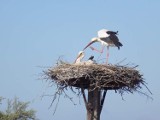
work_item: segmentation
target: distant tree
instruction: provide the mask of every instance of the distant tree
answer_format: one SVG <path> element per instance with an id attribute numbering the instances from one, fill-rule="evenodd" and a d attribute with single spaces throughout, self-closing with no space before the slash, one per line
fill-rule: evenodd
<path id="1" fill-rule="evenodd" d="M 0 120 L 1 120 L 1 118 L 3 118 L 4 113 L 1 111 L 0 110 Z M 4 98 L 0 96 L 0 106 L 2 103 L 2 101 Z"/>
<path id="2" fill-rule="evenodd" d="M 1 111 L 0 109 L 0 120 L 37 120 L 36 116 L 35 115 L 35 110 L 31 109 L 27 109 L 29 105 L 29 102 L 23 102 L 19 101 L 17 97 L 15 97 L 14 100 L 7 100 L 7 107 L 5 111 Z M 2 104 L 2 102 L 3 98 L 1 96 L 0 98 L 0 104 Z"/>

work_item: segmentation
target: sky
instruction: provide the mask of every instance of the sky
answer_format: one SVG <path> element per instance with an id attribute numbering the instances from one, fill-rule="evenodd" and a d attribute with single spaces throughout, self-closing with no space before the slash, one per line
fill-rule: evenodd
<path id="1" fill-rule="evenodd" d="M 160 17 L 160 1 L 158 0 L 151 1 L 147 0 L 133 0 L 135 1 L 123 0 L 119 1 L 113 0 L 86 0 L 77 1 L 69 0 L 67 1 L 57 0 L 0 0 L 0 64 L 0 95 L 6 98 L 13 99 L 16 95 L 22 101 L 31 101 L 30 108 L 37 110 L 36 116 L 41 120 L 62 120 L 66 119 L 75 120 L 86 120 L 86 111 L 82 99 L 77 97 L 70 91 L 67 93 L 72 96 L 76 105 L 66 98 L 62 96 L 60 99 L 55 115 L 53 115 L 56 103 L 49 109 L 53 96 L 41 98 L 42 95 L 47 94 L 53 95 L 56 90 L 55 86 L 50 87 L 48 83 L 43 79 L 42 75 L 43 71 L 55 65 L 59 57 L 64 60 L 71 63 L 74 61 L 79 51 L 83 49 L 85 45 L 89 42 L 91 38 L 97 36 L 97 31 L 103 28 L 114 31 L 119 31 L 118 37 L 124 46 L 119 50 L 116 48 L 110 48 L 109 64 L 115 64 L 124 59 L 126 60 L 120 64 L 139 65 L 138 69 L 144 76 L 144 78 L 153 94 L 153 100 L 149 99 L 143 95 L 137 93 L 131 94 L 126 93 L 123 97 L 123 101 L 121 96 L 113 91 L 108 91 L 101 116 L 101 120 L 111 119 L 114 120 L 143 120 L 159 120 L 160 116 L 159 112 L 160 110 L 160 75 L 159 64 L 160 58 L 160 46 L 159 48 L 160 42 L 160 23 L 159 25 Z M 96 60 L 104 61 L 105 53 L 99 58 L 99 54 L 89 49 L 87 49 L 85 53 L 86 55 L 85 60 L 92 55 L 94 55 Z M 100 48 L 102 46 L 98 42 L 95 46 Z M 145 88 L 142 91 L 147 92 Z"/>

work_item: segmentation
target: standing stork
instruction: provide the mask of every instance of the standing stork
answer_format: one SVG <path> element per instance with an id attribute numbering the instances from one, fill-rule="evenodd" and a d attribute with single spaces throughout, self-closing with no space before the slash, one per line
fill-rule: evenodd
<path id="1" fill-rule="evenodd" d="M 104 47 L 107 46 L 107 58 L 106 56 L 107 60 L 107 65 L 108 63 L 109 52 L 109 48 L 110 46 L 114 47 L 118 47 L 118 49 L 123 46 L 121 42 L 120 44 L 118 37 L 116 36 L 118 32 L 117 30 L 117 32 L 111 31 L 105 30 L 107 29 L 101 29 L 103 30 L 99 30 L 98 33 L 98 37 L 96 37 L 92 38 L 90 43 L 82 50 L 84 50 L 88 47 L 90 46 L 91 49 L 101 53 L 103 53 Z M 99 50 L 91 46 L 90 45 L 96 42 L 100 42 L 102 45 L 102 46 L 101 50 Z"/>

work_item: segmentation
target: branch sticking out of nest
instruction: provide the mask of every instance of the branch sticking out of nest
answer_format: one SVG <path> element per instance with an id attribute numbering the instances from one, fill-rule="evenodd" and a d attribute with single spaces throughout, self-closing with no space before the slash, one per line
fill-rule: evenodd
<path id="1" fill-rule="evenodd" d="M 61 62 L 54 67 L 45 71 L 45 75 L 60 88 L 74 87 L 79 88 L 88 89 L 92 90 L 90 88 L 94 89 L 105 90 L 118 90 L 122 93 L 124 92 L 128 92 L 133 93 L 134 91 L 138 91 L 142 88 L 142 84 L 143 85 L 149 90 L 146 85 L 145 81 L 143 79 L 143 75 L 138 72 L 140 71 L 136 70 L 136 67 L 131 67 L 112 65 L 95 64 L 89 65 L 78 65 Z"/>

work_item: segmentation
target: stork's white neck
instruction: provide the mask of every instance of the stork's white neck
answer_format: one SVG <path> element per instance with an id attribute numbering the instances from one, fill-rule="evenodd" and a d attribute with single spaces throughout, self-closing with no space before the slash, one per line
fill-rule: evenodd
<path id="1" fill-rule="evenodd" d="M 75 63 L 80 63 L 81 62 L 81 58 L 78 58 Z"/>
<path id="2" fill-rule="evenodd" d="M 75 63 L 80 63 L 84 57 L 84 55 L 82 55 L 78 57 Z"/>

